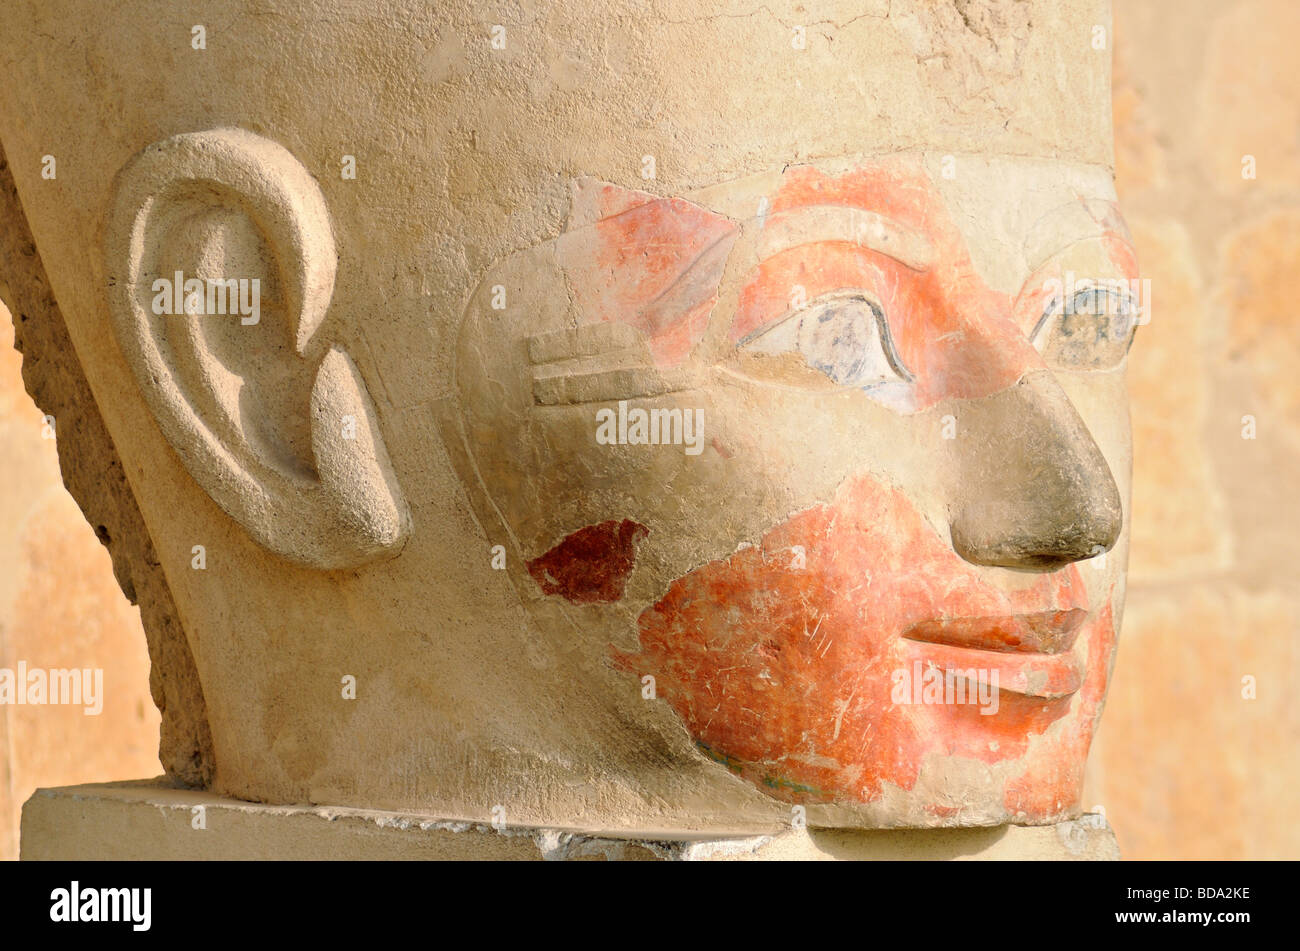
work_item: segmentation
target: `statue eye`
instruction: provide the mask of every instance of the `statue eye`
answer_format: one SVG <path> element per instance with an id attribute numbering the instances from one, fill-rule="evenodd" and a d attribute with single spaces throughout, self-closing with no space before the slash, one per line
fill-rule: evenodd
<path id="1" fill-rule="evenodd" d="M 897 357 L 883 311 L 876 303 L 859 294 L 838 294 L 819 298 L 791 313 L 772 326 L 760 330 L 741 341 L 741 348 L 750 352 L 772 354 L 799 353 L 807 364 L 841 385 L 867 388 L 880 384 L 909 382 L 914 378 Z"/>
<path id="2" fill-rule="evenodd" d="M 1143 312 L 1138 301 L 1121 282 L 1088 282 L 1075 285 L 1071 293 L 1054 297 L 1048 304 L 1031 336 L 1031 342 L 1050 366 L 1066 369 L 1105 370 L 1118 366 L 1130 347 Z"/>

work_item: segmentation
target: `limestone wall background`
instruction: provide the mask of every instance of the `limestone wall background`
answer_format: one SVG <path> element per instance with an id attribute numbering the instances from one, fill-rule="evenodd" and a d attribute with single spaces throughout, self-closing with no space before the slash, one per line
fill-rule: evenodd
<path id="1" fill-rule="evenodd" d="M 102 668 L 105 700 L 101 714 L 87 717 L 80 706 L 0 706 L 0 859 L 17 858 L 20 808 L 36 787 L 154 776 L 163 772 L 157 758 L 159 715 L 148 692 L 149 661 L 138 611 L 126 601 L 113 576 L 110 557 L 63 486 L 54 441 L 46 437 L 44 417 L 25 392 L 21 378 L 21 355 L 15 350 L 12 317 L 0 303 L 0 667 L 13 668 L 22 660 L 31 668 Z"/>
<path id="2" fill-rule="evenodd" d="M 1118 191 L 1138 246 L 1142 275 L 1151 280 L 1151 323 L 1138 332 L 1130 363 L 1135 444 L 1134 527 L 1128 601 L 1111 693 L 1090 764 L 1088 802 L 1104 805 L 1127 858 L 1300 858 L 1300 825 L 1293 816 L 1300 776 L 1300 708 L 1293 691 L 1300 678 L 1300 317 L 1300 75 L 1294 50 L 1300 38 L 1300 5 L 1291 0 L 1116 0 L 1114 93 Z M 1242 677 L 1256 677 L 1256 699 L 1244 699 Z M 1243 439 L 1243 416 L 1255 417 L 1255 439 Z M 1254 156 L 1256 178 L 1243 178 L 1243 157 Z"/>
<path id="3" fill-rule="evenodd" d="M 1151 323 L 1138 334 L 1130 364 L 1135 445 L 1134 531 L 1128 603 L 1111 695 L 1090 763 L 1085 805 L 1104 807 L 1127 858 L 1300 858 L 1300 824 L 1294 821 L 1295 788 L 1300 787 L 1300 709 L 1290 690 L 1300 679 L 1300 325 L 1294 294 L 1300 283 L 1300 76 L 1293 49 L 1300 40 L 1300 4 L 1290 0 L 1116 0 L 1114 15 L 1117 183 L 1151 286 Z M 98 718 L 66 707 L 0 707 L 0 858 L 15 857 L 20 804 L 39 786 L 157 775 L 157 714 L 148 694 L 148 659 L 139 619 L 113 581 L 109 558 L 61 484 L 53 442 L 42 438 L 42 417 L 23 391 L 9 314 L 0 307 L 0 620 L 0 666 L 103 667 L 108 697 Z M 1256 178 L 1243 178 L 1243 156 L 1254 157 Z M 1243 438 L 1243 417 L 1253 417 L 1255 439 Z M 1243 697 L 1243 677 L 1254 677 L 1255 698 Z"/>

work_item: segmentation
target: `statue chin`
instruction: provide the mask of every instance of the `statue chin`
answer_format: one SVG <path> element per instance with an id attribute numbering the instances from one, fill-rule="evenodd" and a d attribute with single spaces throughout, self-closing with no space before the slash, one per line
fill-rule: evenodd
<path id="1" fill-rule="evenodd" d="M 363 29 L 284 3 L 279 22 L 311 45 L 293 55 L 228 0 L 225 37 L 164 37 L 133 10 L 65 15 L 62 0 L 25 10 L 0 42 L 17 93 L 0 104 L 1 286 L 32 319 L 20 330 L 30 383 L 59 405 L 65 479 L 111 541 L 119 581 L 142 604 L 163 726 L 159 756 L 174 781 L 264 803 L 324 804 L 607 833 L 767 834 L 796 825 L 860 829 L 1054 823 L 1077 817 L 1086 755 L 1104 703 L 1123 608 L 1131 461 L 1125 369 L 1148 300 L 1112 183 L 1108 61 L 1073 48 L 1108 13 L 1100 1 L 1030 0 L 1045 12 L 974 31 L 944 6 L 788 29 L 785 14 L 691 20 L 626 13 L 632 45 L 603 27 L 607 4 L 585 1 L 486 31 L 468 14 L 372 3 Z M 28 37 L 77 29 L 127 68 L 111 77 L 112 122 L 82 94 L 91 65 L 42 56 Z M 58 156 L 57 186 L 41 174 L 44 154 Z"/>

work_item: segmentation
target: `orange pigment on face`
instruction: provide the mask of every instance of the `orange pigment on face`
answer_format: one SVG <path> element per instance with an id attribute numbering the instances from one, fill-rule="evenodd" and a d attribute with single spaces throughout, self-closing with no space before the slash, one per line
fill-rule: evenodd
<path id="1" fill-rule="evenodd" d="M 1005 618 L 1085 609 L 1088 597 L 1076 566 L 1040 576 L 1032 585 L 1010 592 L 992 587 L 939 536 L 902 492 L 863 475 L 846 482 L 832 502 L 801 512 L 768 532 L 761 544 L 703 566 L 674 581 L 663 598 L 639 616 L 640 653 L 614 652 L 617 667 L 656 678 L 656 687 L 707 751 L 773 794 L 797 802 L 841 800 L 871 802 L 887 783 L 911 790 L 928 755 L 961 756 L 992 764 L 1023 759 L 1020 779 L 1007 789 L 1037 789 L 1032 803 L 1018 793 L 1014 806 L 1030 816 L 1058 798 L 1072 803 L 1114 641 L 1109 609 L 1081 628 L 1075 650 L 1087 652 L 1088 671 L 1078 695 L 1047 699 L 1013 693 L 1002 682 L 997 713 L 984 715 L 977 704 L 897 704 L 891 698 L 894 671 L 925 663 L 929 646 L 900 636 L 916 625 L 939 618 Z M 987 652 L 991 663 L 1015 662 L 1025 654 Z M 1061 720 L 1063 729 L 1044 739 L 1050 727 Z"/>
<path id="2" fill-rule="evenodd" d="M 1074 804 L 1116 638 L 1107 591 L 1104 610 L 1087 620 L 1088 596 L 1076 566 L 1038 576 L 1029 586 L 1008 592 L 987 583 L 987 574 L 959 557 L 903 492 L 864 474 L 845 480 L 832 501 L 796 514 L 770 530 L 759 545 L 702 566 L 673 581 L 662 599 L 639 615 L 639 652 L 612 651 L 619 669 L 655 677 L 657 689 L 708 753 L 773 795 L 793 801 L 874 801 L 889 784 L 910 791 L 930 757 L 962 757 L 988 764 L 1011 764 L 1003 791 L 1005 808 L 1021 819 L 1047 818 Z M 740 292 L 728 333 L 735 343 L 790 312 L 791 289 L 801 285 L 808 301 L 828 292 L 858 288 L 874 295 L 886 316 L 901 359 L 914 376 L 917 410 L 946 399 L 975 399 L 1001 391 L 1044 364 L 1016 321 L 1010 296 L 989 289 L 976 272 L 963 238 L 923 171 L 895 161 L 835 177 L 808 166 L 789 170 L 770 206 L 773 215 L 821 205 L 845 205 L 875 212 L 927 237 L 935 257 L 924 272 L 850 241 L 822 241 L 788 249 L 763 261 Z M 703 336 L 723 272 L 707 250 L 736 236 L 729 220 L 680 200 L 620 198 L 619 191 L 596 196 L 610 217 L 596 222 L 590 259 L 565 263 L 583 309 L 603 320 L 621 320 L 643 331 L 660 366 L 681 363 Z M 939 663 L 944 649 L 902 634 L 930 630 L 965 631 L 991 666 L 1004 672 L 996 713 L 985 715 L 978 704 L 902 704 L 892 700 L 896 671 Z M 673 315 L 654 310 L 655 304 L 674 292 L 688 304 Z M 1062 664 L 1071 656 L 1084 671 L 1081 685 Z M 932 813 L 943 816 L 947 804 L 930 803 Z"/>

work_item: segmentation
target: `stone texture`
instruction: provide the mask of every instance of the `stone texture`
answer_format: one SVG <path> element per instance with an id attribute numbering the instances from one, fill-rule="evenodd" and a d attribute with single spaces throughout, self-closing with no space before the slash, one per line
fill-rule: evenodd
<path id="1" fill-rule="evenodd" d="M 846 831 L 794 829 L 763 836 L 721 838 L 648 832 L 617 837 L 586 835 L 567 830 L 442 820 L 437 817 L 329 807 L 277 807 L 242 802 L 146 781 L 39 790 L 23 811 L 23 860 L 86 860 L 115 859 L 158 860 L 548 860 L 552 861 L 953 860 L 1021 860 L 1074 861 L 1119 859 L 1114 835 L 1101 816 L 1088 814 L 1053 826 L 1010 826 L 955 830 Z"/>

